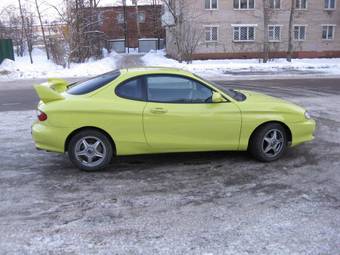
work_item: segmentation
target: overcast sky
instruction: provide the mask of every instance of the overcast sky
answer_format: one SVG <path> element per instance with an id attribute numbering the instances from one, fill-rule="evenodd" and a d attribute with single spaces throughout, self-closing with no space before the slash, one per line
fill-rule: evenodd
<path id="1" fill-rule="evenodd" d="M 18 6 L 18 0 L 0 0 L 0 8 L 2 8 L 10 4 Z M 109 6 L 115 4 L 121 4 L 122 0 L 101 0 L 100 3 L 100 5 Z M 62 0 L 38 0 L 38 2 L 46 2 L 51 4 L 62 3 Z M 22 0 L 20 1 L 24 4 L 27 2 L 34 4 L 34 0 Z M 151 1 L 149 0 L 139 0 L 139 2 L 143 3 L 147 3 Z M 131 4 L 131 0 L 127 0 L 127 4 Z"/>
<path id="2" fill-rule="evenodd" d="M 49 7 L 49 3 L 50 4 L 57 6 L 61 6 L 63 4 L 63 0 L 38 0 L 38 2 L 42 4 L 41 9 L 45 20 L 47 19 L 49 20 L 53 20 L 57 18 L 58 16 L 56 12 L 53 8 Z M 17 9 L 18 7 L 18 0 L 0 0 L 0 12 L 1 14 L 1 10 L 9 5 L 14 5 Z M 101 0 L 100 2 L 100 6 L 110 6 L 120 4 L 122 3 L 122 0 Z M 30 10 L 35 13 L 34 0 L 21 0 L 22 4 L 22 5 L 26 7 L 26 9 Z M 152 2 L 151 0 L 137 0 L 142 4 Z M 131 0 L 127 0 L 127 4 L 131 4 Z M 2 16 L 1 19 L 7 18 Z"/>

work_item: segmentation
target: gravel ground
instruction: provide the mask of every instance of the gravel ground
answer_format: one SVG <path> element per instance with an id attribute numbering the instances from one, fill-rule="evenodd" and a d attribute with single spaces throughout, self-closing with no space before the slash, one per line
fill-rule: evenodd
<path id="1" fill-rule="evenodd" d="M 312 112 L 318 123 L 316 138 L 313 142 L 290 149 L 284 158 L 271 164 L 255 162 L 245 153 L 200 153 L 139 156 L 118 158 L 107 171 L 96 173 L 83 173 L 72 167 L 66 156 L 36 151 L 30 137 L 30 125 L 33 120 L 34 111 L 0 112 L 0 140 L 1 144 L 0 167 L 0 254 L 235 254 L 339 254 L 340 246 L 340 94 L 283 88 L 276 91 L 266 91 L 303 105 Z"/>

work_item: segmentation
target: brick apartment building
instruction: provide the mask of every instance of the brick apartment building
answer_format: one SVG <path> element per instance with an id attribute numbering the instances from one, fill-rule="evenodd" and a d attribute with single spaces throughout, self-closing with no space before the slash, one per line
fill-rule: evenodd
<path id="1" fill-rule="evenodd" d="M 269 44 L 270 57 L 286 57 L 289 39 L 289 23 L 291 11 L 291 0 L 268 0 L 268 7 L 264 8 L 262 0 L 172 0 L 176 11 L 183 13 L 185 22 L 191 22 L 200 32 L 199 44 L 194 53 L 194 59 L 221 58 L 260 58 L 263 51 L 264 40 Z M 293 51 L 293 56 L 298 58 L 311 57 L 340 57 L 340 5 L 339 0 L 295 0 L 294 5 L 293 20 L 291 24 Z M 167 53 L 174 58 L 178 57 L 175 41 L 173 37 L 173 26 L 167 26 Z M 267 32 L 267 40 L 265 35 Z"/>
<path id="2" fill-rule="evenodd" d="M 159 38 L 163 39 L 165 36 L 165 31 L 161 24 L 161 17 L 162 5 L 140 5 L 137 10 L 135 6 L 127 6 L 124 13 L 124 6 L 104 7 L 98 7 L 97 12 L 99 23 L 98 30 L 104 33 L 107 40 L 125 39 L 125 35 L 127 38 L 127 42 L 126 47 L 133 48 L 138 48 L 138 39 L 143 38 Z"/>

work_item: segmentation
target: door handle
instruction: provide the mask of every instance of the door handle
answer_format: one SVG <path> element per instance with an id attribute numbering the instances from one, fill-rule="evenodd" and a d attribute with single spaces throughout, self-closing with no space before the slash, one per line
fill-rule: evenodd
<path id="1" fill-rule="evenodd" d="M 166 109 L 162 108 L 154 108 L 150 110 L 152 112 L 150 113 L 159 114 L 164 114 L 168 112 Z"/>

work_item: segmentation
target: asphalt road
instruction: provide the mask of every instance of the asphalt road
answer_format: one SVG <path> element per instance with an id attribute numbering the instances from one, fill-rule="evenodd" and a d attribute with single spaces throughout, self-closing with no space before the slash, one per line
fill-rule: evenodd
<path id="1" fill-rule="evenodd" d="M 340 94 L 340 79 L 287 79 L 285 80 L 270 80 L 224 81 L 217 81 L 217 83 L 235 88 L 247 89 L 259 91 L 271 94 L 281 94 L 285 96 L 301 96 L 305 95 L 308 96 L 325 95 L 325 93 L 332 94 Z M 0 111 L 14 111 L 35 109 L 38 101 L 38 98 L 33 88 L 33 85 L 41 83 L 47 80 L 23 80 L 21 81 L 0 82 Z M 69 79 L 70 82 L 76 81 L 76 79 Z M 308 90 L 307 95 L 305 90 Z"/>
<path id="2" fill-rule="evenodd" d="M 247 153 L 229 152 L 188 153 L 124 157 L 116 158 L 106 171 L 95 173 L 84 173 L 74 168 L 65 156 L 36 150 L 30 136 L 30 126 L 35 117 L 33 110 L 38 100 L 30 86 L 32 82 L 22 81 L 11 84 L 0 84 L 0 254 L 200 254 L 204 255 L 235 254 L 309 254 L 340 254 L 340 240 L 340 80 L 300 80 L 232 81 L 233 87 L 262 91 L 297 103 L 308 109 L 317 122 L 316 140 L 290 149 L 283 158 L 270 164 L 255 162 Z"/>

